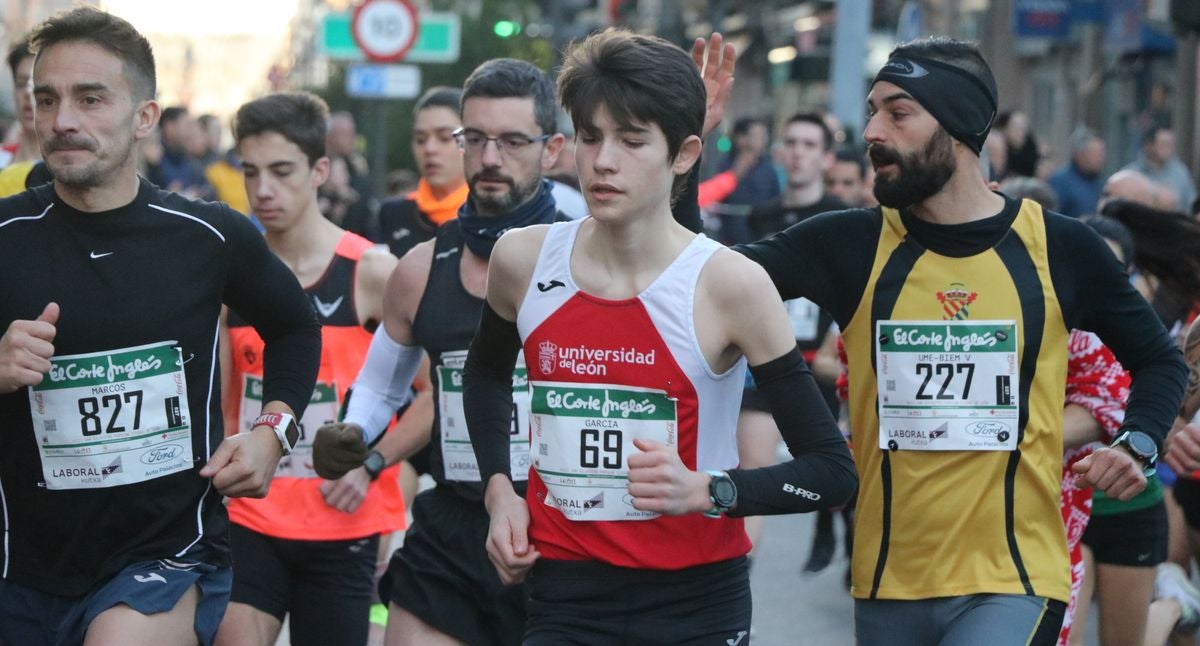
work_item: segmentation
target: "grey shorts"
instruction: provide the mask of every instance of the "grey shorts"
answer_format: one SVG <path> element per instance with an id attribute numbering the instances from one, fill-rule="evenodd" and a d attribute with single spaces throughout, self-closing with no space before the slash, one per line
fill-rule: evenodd
<path id="1" fill-rule="evenodd" d="M 1055 646 L 1067 607 L 1064 602 L 1035 596 L 1003 594 L 979 594 L 974 595 L 916 600 L 855 600 L 855 626 L 857 643 L 862 646 L 886 645 L 891 646 Z"/>

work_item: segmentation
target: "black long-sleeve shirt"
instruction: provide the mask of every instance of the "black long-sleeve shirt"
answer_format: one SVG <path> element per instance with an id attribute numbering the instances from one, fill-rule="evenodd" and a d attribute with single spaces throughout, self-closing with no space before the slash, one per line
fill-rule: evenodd
<path id="1" fill-rule="evenodd" d="M 1149 305 L 1131 285 L 1123 269 L 1102 239 L 1085 225 L 1072 218 L 1048 213 L 1045 218 L 1050 277 L 1068 327 L 1095 332 L 1133 376 L 1133 389 L 1128 404 L 1124 426 L 1151 434 L 1161 444 L 1176 414 L 1187 373 L 1180 352 Z M 878 208 L 837 211 L 814 217 L 766 239 L 734 248 L 765 267 L 783 298 L 806 297 L 831 312 L 838 324 L 844 328 L 859 304 L 867 284 L 880 231 L 881 212 Z M 964 224 L 947 225 L 933 224 L 902 211 L 902 221 L 912 236 L 928 250 L 950 257 L 970 256 L 995 245 L 1010 229 L 1018 211 L 1019 202 L 1008 198 L 1004 209 L 997 215 Z"/>
<path id="2" fill-rule="evenodd" d="M 55 356 L 85 354 L 169 342 L 181 352 L 191 433 L 192 468 L 130 484 L 107 487 L 52 490 L 46 487 L 39 445 L 50 430 L 33 427 L 29 388 L 0 396 L 0 492 L 4 510 L 0 576 L 53 594 L 79 595 L 133 562 L 162 558 L 188 559 L 200 551 L 208 561 L 227 562 L 227 517 L 218 492 L 197 473 L 224 438 L 217 354 L 218 324 L 222 302 L 238 310 L 266 341 L 263 401 L 283 400 L 300 416 L 311 398 L 320 357 L 320 330 L 311 305 L 290 270 L 269 251 L 262 237 L 245 218 L 222 204 L 191 201 L 142 181 L 135 199 L 128 205 L 101 213 L 83 213 L 65 205 L 49 184 L 0 201 L 0 328 L 7 330 L 14 320 L 34 320 L 50 301 L 61 307 L 54 344 Z M 111 418 L 105 438 L 120 438 L 132 418 L 104 409 L 101 419 Z M 126 451 L 118 457 L 134 465 L 156 458 Z M 80 403 L 80 413 L 97 412 Z"/>

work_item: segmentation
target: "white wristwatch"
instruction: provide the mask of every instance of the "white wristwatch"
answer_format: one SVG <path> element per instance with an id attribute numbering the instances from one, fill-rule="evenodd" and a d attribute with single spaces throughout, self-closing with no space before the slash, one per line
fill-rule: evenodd
<path id="1" fill-rule="evenodd" d="M 300 437 L 299 429 L 293 416 L 285 413 L 262 413 L 255 421 L 252 427 L 266 426 L 272 429 L 281 445 L 283 455 L 289 455 L 295 447 Z"/>

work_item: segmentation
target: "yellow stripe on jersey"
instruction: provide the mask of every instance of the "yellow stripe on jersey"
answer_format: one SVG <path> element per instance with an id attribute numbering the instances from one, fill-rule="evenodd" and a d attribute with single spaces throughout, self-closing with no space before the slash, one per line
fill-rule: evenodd
<path id="1" fill-rule="evenodd" d="M 853 593 L 856 598 L 917 599 L 983 593 L 1033 594 L 1066 601 L 1069 593 L 1069 561 L 1059 507 L 1062 455 L 1062 420 L 1068 331 L 1049 274 L 1045 226 L 1040 206 L 1024 200 L 1010 231 L 992 248 L 973 256 L 958 258 L 938 255 L 909 238 L 898 212 L 883 208 L 882 229 L 864 296 L 843 335 L 849 361 L 852 441 L 860 478 L 853 563 Z M 888 451 L 880 448 L 874 338 L 876 320 L 936 321 L 947 320 L 1016 320 L 1018 330 L 1020 437 L 1016 451 Z"/>

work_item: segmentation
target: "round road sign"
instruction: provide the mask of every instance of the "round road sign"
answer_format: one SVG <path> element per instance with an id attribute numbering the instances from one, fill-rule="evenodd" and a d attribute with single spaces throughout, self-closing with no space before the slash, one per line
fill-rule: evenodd
<path id="1" fill-rule="evenodd" d="M 403 59 L 416 40 L 418 33 L 418 25 L 417 12 L 408 0 L 364 0 L 354 11 L 351 24 L 353 38 L 368 60 L 379 62 L 395 62 Z"/>

